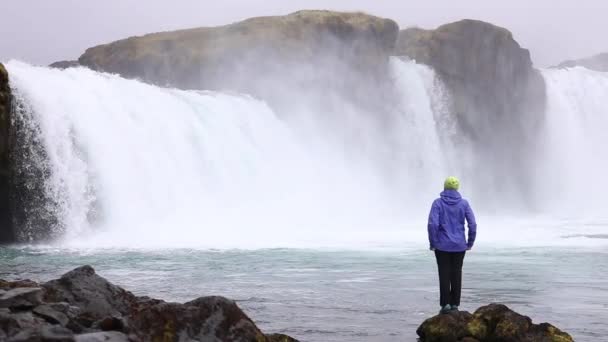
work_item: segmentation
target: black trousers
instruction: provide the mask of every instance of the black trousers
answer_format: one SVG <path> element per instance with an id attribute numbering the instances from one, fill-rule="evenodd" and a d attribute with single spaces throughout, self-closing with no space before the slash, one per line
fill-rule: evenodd
<path id="1" fill-rule="evenodd" d="M 461 290 L 462 284 L 462 269 L 465 252 L 447 252 L 435 250 L 435 254 L 438 267 L 440 287 L 440 305 L 443 307 L 448 304 L 458 306 L 460 305 Z"/>

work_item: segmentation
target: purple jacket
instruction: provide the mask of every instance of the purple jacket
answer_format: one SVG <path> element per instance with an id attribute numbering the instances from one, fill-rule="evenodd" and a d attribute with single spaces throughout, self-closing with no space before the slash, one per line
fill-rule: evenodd
<path id="1" fill-rule="evenodd" d="M 476 230 L 477 226 L 473 212 L 467 200 L 463 199 L 457 190 L 446 190 L 441 193 L 441 197 L 433 202 L 428 221 L 428 232 L 430 247 L 440 251 L 453 252 L 462 252 L 473 246 L 476 236 Z M 468 242 L 465 238 L 464 227 L 465 217 L 468 224 Z"/>

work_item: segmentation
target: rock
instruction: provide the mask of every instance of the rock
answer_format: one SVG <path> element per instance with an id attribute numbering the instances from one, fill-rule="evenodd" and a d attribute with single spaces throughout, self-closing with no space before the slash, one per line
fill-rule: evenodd
<path id="1" fill-rule="evenodd" d="M 114 331 L 109 331 L 105 332 L 98 332 L 78 335 L 74 338 L 76 342 L 128 342 L 129 340 L 128 336 L 120 332 Z"/>
<path id="2" fill-rule="evenodd" d="M 74 334 L 69 330 L 63 327 L 57 326 L 44 326 L 35 328 L 25 329 L 9 339 L 9 342 L 74 342 Z"/>
<path id="3" fill-rule="evenodd" d="M 97 329 L 104 331 L 121 331 L 125 330 L 126 326 L 125 322 L 122 318 L 114 317 L 107 317 L 105 318 L 93 323 L 92 328 Z"/>
<path id="4" fill-rule="evenodd" d="M 306 95 L 298 98 L 312 98 L 319 101 L 327 97 L 327 87 L 353 100 L 372 100 L 382 94 L 377 83 L 387 79 L 388 61 L 397 38 L 398 26 L 394 21 L 361 13 L 348 13 L 312 10 L 296 12 L 285 16 L 252 18 L 226 26 L 207 28 L 200 28 L 151 34 L 126 39 L 88 49 L 78 60 L 81 65 L 97 70 L 113 73 L 163 86 L 170 86 L 185 89 L 227 90 L 251 94 L 279 106 L 293 106 L 290 94 Z"/>
<path id="5" fill-rule="evenodd" d="M 0 308 L 9 308 L 14 309 L 31 308 L 40 305 L 42 302 L 43 291 L 42 288 L 15 288 L 5 292 L 0 298 Z"/>
<path id="6" fill-rule="evenodd" d="M 121 288 L 110 283 L 104 278 L 97 275 L 91 266 L 82 266 L 63 275 L 60 279 L 50 281 L 42 285 L 46 292 L 45 300 L 48 302 L 65 302 L 80 308 L 82 314 L 86 314 L 93 320 L 97 320 L 112 316 L 121 316 L 129 313 L 133 305 L 136 305 L 136 297 L 131 293 Z"/>
<path id="7" fill-rule="evenodd" d="M 531 318 L 519 314 L 511 310 L 507 306 L 500 304 L 492 304 L 478 308 L 473 315 L 463 311 L 435 316 L 424 321 L 416 332 L 422 342 L 442 341 L 475 342 L 510 341 L 543 342 L 547 341 L 564 342 L 574 341 L 570 335 L 547 323 L 533 324 Z"/>
<path id="8" fill-rule="evenodd" d="M 79 308 L 75 306 L 69 305 L 69 303 L 63 302 L 59 302 L 57 303 L 53 303 L 45 304 L 51 307 L 52 309 L 60 312 L 67 316 L 68 318 L 73 319 L 77 317 L 81 312 L 80 308 Z"/>
<path id="9" fill-rule="evenodd" d="M 396 55 L 408 57 L 418 62 L 432 67 L 448 89 L 451 96 L 451 113 L 455 116 L 459 131 L 466 135 L 472 141 L 475 154 L 481 159 L 477 163 L 483 165 L 494 165 L 498 170 L 507 169 L 513 170 L 513 165 L 517 165 L 516 175 L 511 173 L 513 179 L 531 179 L 528 174 L 534 167 L 530 161 L 534 155 L 533 143 L 545 112 L 545 84 L 541 74 L 533 66 L 529 51 L 521 47 L 508 30 L 485 22 L 473 20 L 464 20 L 443 25 L 433 30 L 410 28 L 400 31 L 395 51 Z M 489 184 L 502 186 L 512 194 L 514 189 L 524 193 L 530 190 L 528 186 L 519 182 L 509 184 L 491 179 Z M 503 146 L 511 146 L 507 150 Z"/>
<path id="10" fill-rule="evenodd" d="M 165 338 L 172 340 L 180 339 L 224 341 L 265 341 L 266 337 L 240 309 L 234 302 L 222 297 L 203 297 L 184 304 L 157 302 L 151 302 L 140 307 L 129 319 L 129 325 L 133 333 L 143 340 L 150 341 Z"/>
<path id="11" fill-rule="evenodd" d="M 269 334 L 271 335 L 267 335 L 267 342 L 297 342 L 299 341 L 287 335 L 281 334 Z"/>
<path id="12" fill-rule="evenodd" d="M 38 287 L 41 286 L 37 283 L 33 281 L 28 279 L 12 281 L 7 281 L 0 279 L 0 289 L 5 289 L 3 290 L 18 288 Z"/>
<path id="13" fill-rule="evenodd" d="M 36 329 L 43 326 L 48 326 L 48 323 L 43 319 L 39 318 L 35 316 L 30 312 L 4 312 L 0 311 L 0 328 L 6 336 L 10 337 L 15 335 L 25 330 L 32 329 Z"/>
<path id="14" fill-rule="evenodd" d="M 38 306 L 33 309 L 33 313 L 43 318 L 48 322 L 54 324 L 59 324 L 65 326 L 68 324 L 70 319 L 63 313 L 54 309 L 51 305 L 44 304 Z"/>
<path id="15" fill-rule="evenodd" d="M 428 342 L 459 341 L 468 335 L 467 330 L 467 323 L 472 319 L 472 315 L 465 311 L 454 312 L 454 313 L 438 315 L 424 321 L 422 325 L 417 329 L 417 333 L 423 341 Z"/>
<path id="16" fill-rule="evenodd" d="M 50 322 L 54 320 L 62 324 L 66 321 L 58 313 L 63 314 L 69 321 L 65 326 L 77 334 L 77 341 L 121 341 L 131 340 L 152 341 L 160 340 L 165 341 L 187 340 L 216 341 L 298 342 L 289 336 L 277 334 L 266 336 L 259 330 L 251 319 L 232 301 L 222 297 L 202 297 L 183 304 L 166 302 L 146 297 L 137 297 L 96 274 L 92 266 L 83 266 L 67 273 L 59 279 L 48 282 L 42 285 L 45 290 L 45 301 L 54 303 L 44 304 L 34 309 L 35 313 Z M 47 323 L 28 312 L 32 324 L 24 325 L 34 328 Z M 14 314 L 6 312 L 7 319 L 15 321 Z M 107 331 L 100 334 L 99 330 Z"/>
<path id="17" fill-rule="evenodd" d="M 11 211 L 10 190 L 10 184 L 11 166 L 9 154 L 11 143 L 10 133 L 11 125 L 12 96 L 9 84 L 9 76 L 7 71 L 4 66 L 0 62 L 0 244 L 14 242 L 15 238 L 13 227 Z"/>
<path id="18" fill-rule="evenodd" d="M 55 62 L 49 65 L 49 67 L 54 68 L 60 69 L 64 69 L 76 67 L 80 67 L 80 63 L 77 61 L 57 61 L 59 62 Z"/>
<path id="19" fill-rule="evenodd" d="M 567 68 L 571 67 L 580 66 L 584 67 L 588 69 L 603 72 L 608 72 L 608 53 L 601 53 L 587 58 L 575 60 L 571 60 L 565 61 L 559 64 L 556 68 Z"/>

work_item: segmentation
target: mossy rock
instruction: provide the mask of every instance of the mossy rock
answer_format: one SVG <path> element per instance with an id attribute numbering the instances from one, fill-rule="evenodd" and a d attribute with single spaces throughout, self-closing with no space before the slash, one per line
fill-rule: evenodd
<path id="1" fill-rule="evenodd" d="M 467 335 L 471 336 L 479 340 L 482 340 L 487 338 L 489 331 L 488 327 L 483 319 L 475 317 L 466 325 Z"/>
<path id="2" fill-rule="evenodd" d="M 265 340 L 268 342 L 297 342 L 299 341 L 287 335 L 281 334 L 271 334 L 266 336 L 267 339 Z"/>
<path id="3" fill-rule="evenodd" d="M 530 342 L 572 342 L 573 340 L 570 335 L 547 323 L 533 324 L 529 317 L 518 314 L 502 304 L 492 304 L 478 308 L 473 315 L 467 312 L 455 312 L 437 315 L 424 321 L 418 329 L 417 332 L 422 342 L 494 342 L 498 341 L 509 342 L 523 341 Z"/>

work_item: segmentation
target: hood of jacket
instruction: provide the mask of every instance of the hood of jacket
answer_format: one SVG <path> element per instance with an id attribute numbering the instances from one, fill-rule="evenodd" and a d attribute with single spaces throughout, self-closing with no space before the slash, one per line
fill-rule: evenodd
<path id="1" fill-rule="evenodd" d="M 442 202 L 448 205 L 455 205 L 459 203 L 462 199 L 461 195 L 460 194 L 457 190 L 444 190 L 444 191 L 440 193 L 440 195 Z"/>

